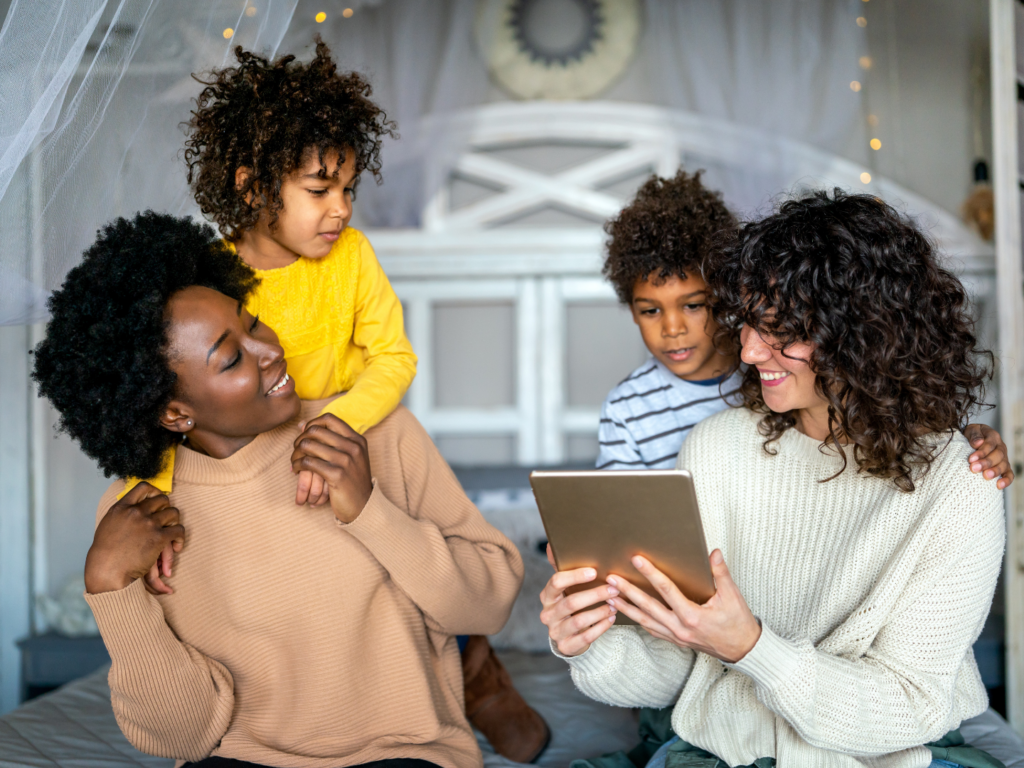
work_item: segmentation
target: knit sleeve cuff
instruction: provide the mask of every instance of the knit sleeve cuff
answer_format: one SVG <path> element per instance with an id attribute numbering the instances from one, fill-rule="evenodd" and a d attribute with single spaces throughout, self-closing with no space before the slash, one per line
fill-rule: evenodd
<path id="1" fill-rule="evenodd" d="M 796 672 L 801 660 L 801 648 L 794 643 L 778 636 L 767 625 L 762 625 L 761 635 L 754 647 L 739 661 L 725 666 L 732 668 L 748 676 L 757 684 L 769 689 L 777 689 L 791 679 Z"/>
<path id="2" fill-rule="evenodd" d="M 575 666 L 578 661 L 588 654 L 592 655 L 593 643 L 588 649 L 582 653 L 574 656 L 566 656 L 559 651 L 554 641 L 549 636 L 549 646 L 553 654 L 557 657 Z"/>
<path id="3" fill-rule="evenodd" d="M 120 590 L 95 594 L 85 593 L 84 597 L 93 613 L 105 645 L 112 657 L 121 654 L 132 654 L 138 650 L 137 646 L 146 644 L 146 639 L 155 623 L 164 624 L 162 606 L 146 591 L 143 579 L 139 578 Z"/>

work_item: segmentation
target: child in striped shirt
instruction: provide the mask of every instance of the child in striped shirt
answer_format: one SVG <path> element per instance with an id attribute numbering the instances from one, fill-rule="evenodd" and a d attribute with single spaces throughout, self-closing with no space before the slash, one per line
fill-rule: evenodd
<path id="1" fill-rule="evenodd" d="M 720 194 L 703 187 L 699 172 L 692 175 L 680 170 L 674 178 L 651 177 L 639 190 L 634 200 L 604 227 L 610 238 L 603 272 L 615 288 L 620 301 L 629 307 L 651 357 L 610 392 L 601 409 L 597 469 L 672 469 L 688 432 L 700 421 L 730 406 L 740 382 L 737 357 L 716 350 L 713 338 L 717 325 L 708 313 L 706 285 L 700 273 L 703 259 L 717 233 L 738 226 L 735 218 L 726 207 Z M 968 459 L 973 472 L 984 472 L 985 479 L 997 479 L 998 488 L 1006 488 L 1015 478 L 1007 459 L 1007 450 L 996 430 L 974 423 L 963 430 L 975 451 Z"/>

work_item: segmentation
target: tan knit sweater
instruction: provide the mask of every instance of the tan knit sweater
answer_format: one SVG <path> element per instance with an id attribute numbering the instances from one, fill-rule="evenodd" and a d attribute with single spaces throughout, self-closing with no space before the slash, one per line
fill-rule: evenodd
<path id="1" fill-rule="evenodd" d="M 493 634 L 505 623 L 522 578 L 523 566 L 515 547 L 481 517 L 417 420 L 402 407 L 366 433 L 375 488 L 361 515 L 350 525 L 339 524 L 329 508 L 296 507 L 290 460 L 298 419 L 261 436 L 229 458 L 220 461 L 184 448 L 178 450 L 171 501 L 180 511 L 188 542 L 174 563 L 173 595 L 152 597 L 139 579 L 121 591 L 86 596 L 113 661 L 109 678 L 115 716 L 128 741 L 146 753 L 193 761 L 213 754 L 272 766 L 336 768 L 389 758 L 421 758 L 449 768 L 480 766 L 482 758 L 465 716 L 460 660 L 455 634 Z M 99 501 L 98 519 L 107 512 L 123 483 L 117 481 Z M 318 415 L 327 401 L 303 403 L 302 419 Z"/>

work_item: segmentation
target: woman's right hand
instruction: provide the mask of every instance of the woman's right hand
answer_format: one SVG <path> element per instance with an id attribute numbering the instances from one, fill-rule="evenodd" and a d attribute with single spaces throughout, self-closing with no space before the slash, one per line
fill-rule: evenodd
<path id="1" fill-rule="evenodd" d="M 96 594 L 124 589 L 133 581 L 146 575 L 157 561 L 164 548 L 169 546 L 177 553 L 184 547 L 185 531 L 179 520 L 179 511 L 170 505 L 168 497 L 147 483 L 140 483 L 111 507 L 98 526 L 86 559 L 85 580 L 87 593 Z"/>
<path id="2" fill-rule="evenodd" d="M 614 624 L 616 611 L 607 601 L 620 593 L 615 587 L 605 584 L 567 596 L 564 590 L 568 587 L 593 581 L 597 577 L 594 568 L 581 568 L 555 573 L 539 595 L 543 608 L 540 614 L 541 621 L 549 628 L 549 636 L 560 653 L 565 656 L 576 656 L 585 652 L 595 640 Z M 548 543 L 547 552 L 548 561 L 554 566 L 552 550 Z M 577 611 L 601 603 L 590 610 L 574 615 Z"/>

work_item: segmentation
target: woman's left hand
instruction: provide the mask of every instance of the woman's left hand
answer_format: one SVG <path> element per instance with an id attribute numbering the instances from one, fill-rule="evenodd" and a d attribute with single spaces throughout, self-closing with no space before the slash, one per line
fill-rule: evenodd
<path id="1" fill-rule="evenodd" d="M 322 477 L 328 486 L 331 505 L 335 515 L 342 523 L 351 523 L 359 516 L 372 493 L 372 478 L 366 439 L 333 414 L 325 414 L 310 421 L 295 442 L 291 460 L 294 472 L 310 471 Z"/>
<path id="2" fill-rule="evenodd" d="M 641 556 L 633 557 L 633 564 L 657 590 L 667 605 L 647 594 L 620 576 L 609 576 L 607 582 L 620 590 L 621 596 L 608 600 L 617 610 L 636 622 L 654 636 L 731 663 L 741 660 L 755 645 L 761 634 L 761 628 L 731 577 L 720 549 L 711 553 L 710 562 L 718 591 L 705 604 L 700 605 L 687 599 L 670 579 Z"/>

